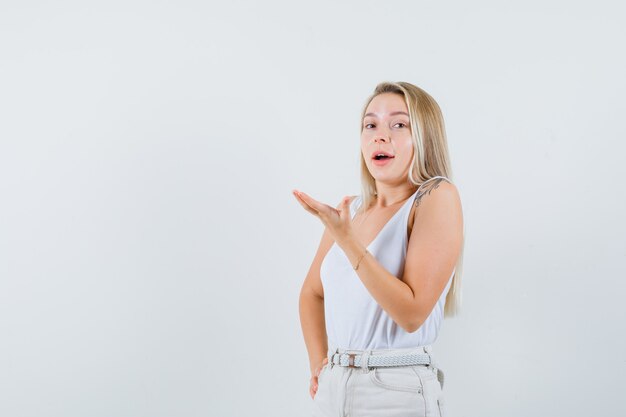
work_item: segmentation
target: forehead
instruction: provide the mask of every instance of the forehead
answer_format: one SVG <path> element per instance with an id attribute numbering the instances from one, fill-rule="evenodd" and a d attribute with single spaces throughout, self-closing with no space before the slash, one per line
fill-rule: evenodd
<path id="1" fill-rule="evenodd" d="M 373 98 L 367 107 L 365 117 L 385 117 L 391 113 L 402 112 L 409 113 L 403 96 L 395 93 L 382 93 Z"/>

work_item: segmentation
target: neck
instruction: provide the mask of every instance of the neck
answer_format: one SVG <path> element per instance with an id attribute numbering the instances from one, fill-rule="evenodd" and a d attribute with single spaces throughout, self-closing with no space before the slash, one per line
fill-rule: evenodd
<path id="1" fill-rule="evenodd" d="M 414 187 L 393 188 L 389 188 L 379 187 L 377 193 L 375 202 L 374 207 L 383 209 L 389 207 L 395 206 L 406 201 L 415 191 Z"/>

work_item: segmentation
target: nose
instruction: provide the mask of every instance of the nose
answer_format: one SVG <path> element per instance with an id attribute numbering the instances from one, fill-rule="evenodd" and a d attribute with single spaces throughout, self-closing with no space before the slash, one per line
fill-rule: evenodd
<path id="1" fill-rule="evenodd" d="M 377 131 L 378 132 L 373 132 L 374 143 L 379 144 L 377 143 L 382 143 L 389 142 L 391 133 L 385 126 L 381 126 Z"/>
<path id="2" fill-rule="evenodd" d="M 383 137 L 376 137 L 375 139 L 374 137 L 374 142 L 377 143 L 384 143 L 389 140 Z"/>

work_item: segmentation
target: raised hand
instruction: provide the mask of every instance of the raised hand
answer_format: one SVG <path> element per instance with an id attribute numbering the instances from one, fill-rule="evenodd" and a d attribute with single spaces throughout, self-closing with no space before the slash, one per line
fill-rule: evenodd
<path id="1" fill-rule="evenodd" d="M 300 204 L 309 212 L 319 218 L 331 234 L 336 242 L 342 242 L 349 238 L 352 234 L 351 219 L 349 204 L 349 197 L 344 197 L 338 209 L 318 201 L 306 194 L 294 189 L 293 193 Z"/>

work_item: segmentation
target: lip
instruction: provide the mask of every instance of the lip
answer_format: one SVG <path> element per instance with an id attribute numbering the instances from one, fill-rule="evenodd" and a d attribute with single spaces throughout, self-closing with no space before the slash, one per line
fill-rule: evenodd
<path id="1" fill-rule="evenodd" d="M 386 158 L 388 159 L 375 160 L 377 159 L 372 159 L 372 163 L 377 166 L 383 166 L 392 162 L 394 158 Z"/>
<path id="2" fill-rule="evenodd" d="M 374 159 L 376 155 L 381 154 L 387 155 L 388 156 L 392 158 L 395 156 L 383 150 L 375 150 L 371 155 L 371 159 Z"/>

